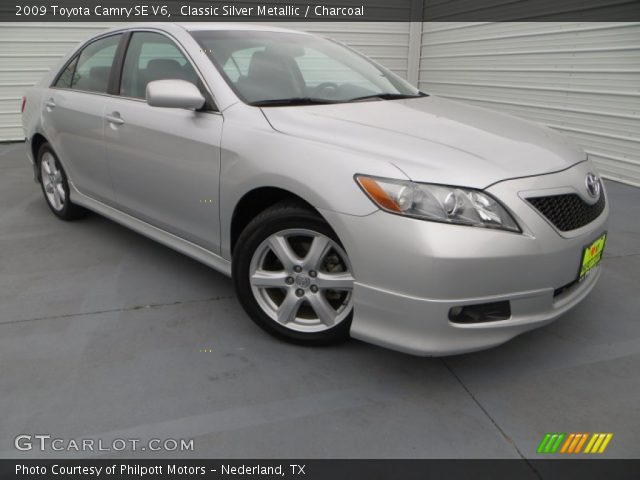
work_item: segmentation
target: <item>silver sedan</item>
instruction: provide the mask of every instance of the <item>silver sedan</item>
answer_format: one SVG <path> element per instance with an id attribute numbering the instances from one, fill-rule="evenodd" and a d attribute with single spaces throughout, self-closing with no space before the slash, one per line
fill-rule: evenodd
<path id="1" fill-rule="evenodd" d="M 51 211 L 64 221 L 81 217 L 88 209 L 108 217 L 233 277 L 239 300 L 250 317 L 265 330 L 286 340 L 311 345 L 336 343 L 350 336 L 417 355 L 446 355 L 495 346 L 523 332 L 548 323 L 578 304 L 593 288 L 599 276 L 609 208 L 602 183 L 586 154 L 558 133 L 520 119 L 425 94 L 385 68 L 340 43 L 306 33 L 268 27 L 204 24 L 146 24 L 114 28 L 80 45 L 23 98 L 23 122 L 31 163 Z"/>

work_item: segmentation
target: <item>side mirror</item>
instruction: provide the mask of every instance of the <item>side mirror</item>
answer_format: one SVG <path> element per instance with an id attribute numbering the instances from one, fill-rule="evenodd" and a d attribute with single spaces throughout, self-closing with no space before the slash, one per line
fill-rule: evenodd
<path id="1" fill-rule="evenodd" d="M 202 107 L 205 103 L 205 99 L 197 87 L 193 84 L 184 80 L 176 79 L 168 79 L 164 80 L 159 80 L 148 82 L 146 89 L 146 101 L 150 106 L 157 107 L 171 108 L 198 109 Z"/>

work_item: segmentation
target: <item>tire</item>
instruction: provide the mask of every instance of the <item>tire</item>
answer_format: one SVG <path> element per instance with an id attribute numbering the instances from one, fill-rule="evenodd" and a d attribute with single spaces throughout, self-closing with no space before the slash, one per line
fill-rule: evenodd
<path id="1" fill-rule="evenodd" d="M 353 281 L 352 270 L 347 255 L 336 234 L 318 214 L 300 203 L 285 201 L 268 208 L 253 219 L 242 232 L 235 246 L 232 265 L 234 284 L 241 305 L 254 322 L 272 335 L 293 343 L 308 345 L 327 345 L 340 343 L 348 339 L 353 312 Z"/>
<path id="2" fill-rule="evenodd" d="M 44 143 L 40 148 L 37 155 L 37 163 L 41 188 L 47 204 L 52 212 L 59 218 L 63 220 L 68 221 L 76 219 L 86 215 L 87 211 L 83 208 L 72 203 L 69 195 L 70 191 L 66 174 L 56 154 L 48 143 Z"/>

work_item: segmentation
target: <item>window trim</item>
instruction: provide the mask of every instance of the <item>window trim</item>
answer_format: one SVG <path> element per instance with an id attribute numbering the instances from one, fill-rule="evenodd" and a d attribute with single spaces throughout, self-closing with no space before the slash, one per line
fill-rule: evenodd
<path id="1" fill-rule="evenodd" d="M 60 69 L 49 86 L 52 89 L 66 90 L 99 95 L 110 95 L 110 90 L 118 58 L 119 51 L 125 35 L 128 32 L 119 31 L 114 32 L 109 32 L 100 36 L 92 38 L 83 44 L 64 64 Z M 109 76 L 106 92 L 99 92 L 69 87 L 62 87 L 56 86 L 56 84 L 68 66 L 77 59 L 87 47 L 96 42 L 114 36 L 121 36 L 116 49 Z M 72 76 L 73 77 L 77 68 L 77 62 Z"/>
<path id="2" fill-rule="evenodd" d="M 119 96 L 123 66 L 133 32 L 131 30 L 124 32 L 124 37 L 118 46 L 113 66 L 114 70 L 114 74 L 110 78 L 108 89 L 110 95 Z"/>

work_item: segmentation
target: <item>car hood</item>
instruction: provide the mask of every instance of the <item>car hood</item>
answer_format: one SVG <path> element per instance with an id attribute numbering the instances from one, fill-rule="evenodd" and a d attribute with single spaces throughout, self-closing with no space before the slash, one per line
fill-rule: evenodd
<path id="1" fill-rule="evenodd" d="M 438 183 L 483 188 L 502 180 L 554 172 L 565 169 L 585 159 L 585 153 L 567 138 L 546 127 L 501 113 L 432 96 L 422 98 L 387 101 L 372 101 L 323 105 L 262 108 L 263 112 L 274 129 L 280 132 L 371 154 L 377 159 L 387 159 L 414 181 Z"/>

